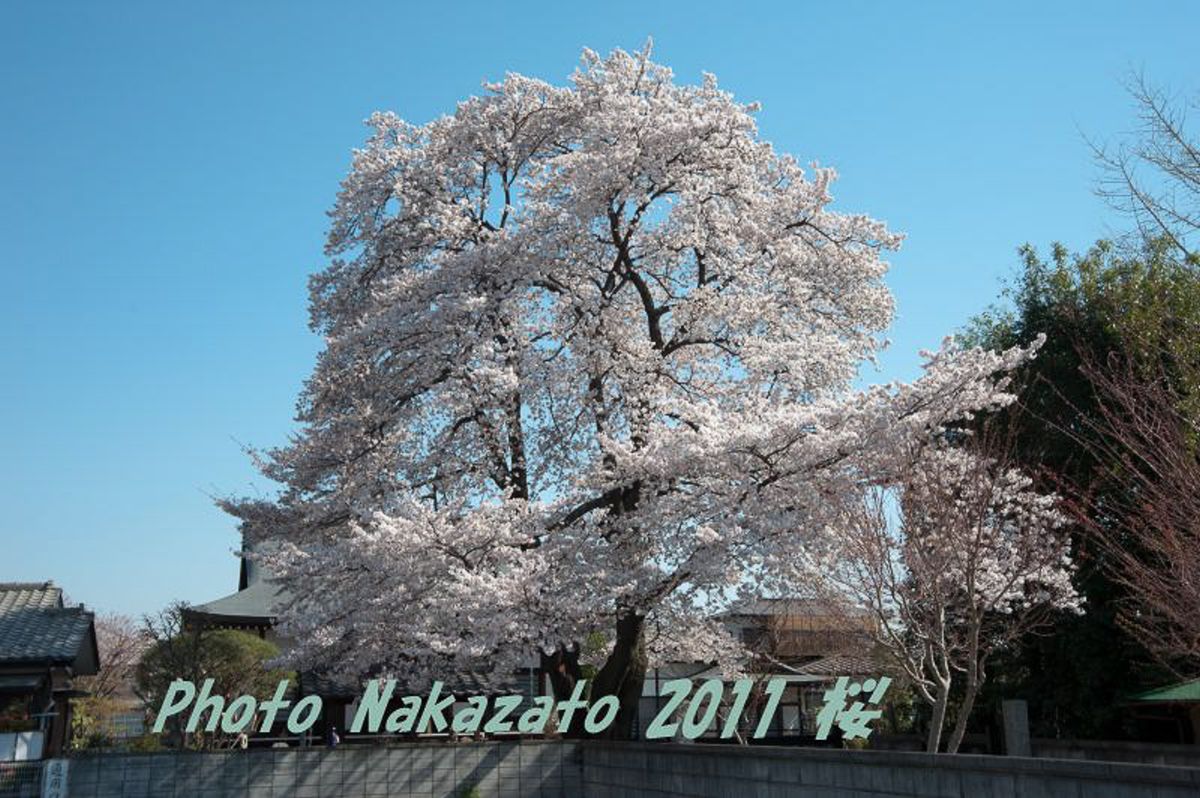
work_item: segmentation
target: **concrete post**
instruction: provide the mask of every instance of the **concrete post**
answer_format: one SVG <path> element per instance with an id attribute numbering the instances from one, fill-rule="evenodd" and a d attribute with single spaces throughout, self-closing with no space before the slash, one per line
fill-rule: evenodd
<path id="1" fill-rule="evenodd" d="M 1002 712 L 1005 754 L 1011 756 L 1028 757 L 1032 756 L 1028 716 L 1027 702 L 1023 700 L 1004 700 L 1002 704 Z"/>

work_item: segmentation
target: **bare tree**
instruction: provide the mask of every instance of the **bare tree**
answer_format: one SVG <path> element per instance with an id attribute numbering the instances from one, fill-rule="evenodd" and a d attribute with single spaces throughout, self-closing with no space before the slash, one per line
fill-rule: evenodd
<path id="1" fill-rule="evenodd" d="M 988 657 L 1044 621 L 1050 607 L 1074 606 L 1076 599 L 1070 578 L 1069 547 L 1056 497 L 1035 492 L 1030 478 L 1011 467 L 1011 445 L 989 428 L 961 442 L 939 441 L 912 455 L 915 466 L 899 485 L 866 489 L 863 501 L 846 509 L 839 544 L 817 562 L 833 600 L 868 609 L 877 621 L 872 633 L 877 645 L 932 711 L 926 744 L 929 753 L 940 750 L 950 698 L 961 690 L 961 705 L 945 750 L 958 751 L 974 702 L 987 677 Z"/>
<path id="2" fill-rule="evenodd" d="M 98 699 L 110 699 L 122 693 L 132 693 L 138 662 L 151 641 L 148 634 L 133 618 L 116 613 L 108 613 L 95 616 L 95 627 L 100 659 L 99 672 L 93 676 L 79 677 L 77 684 Z"/>
<path id="3" fill-rule="evenodd" d="M 1144 76 L 1138 74 L 1130 81 L 1129 90 L 1137 106 L 1139 125 L 1132 138 L 1113 147 L 1092 145 L 1103 174 L 1098 190 L 1099 194 L 1135 221 L 1139 233 L 1145 240 L 1166 240 L 1188 262 L 1200 265 L 1200 143 L 1187 130 L 1187 114 L 1200 108 L 1200 97 L 1179 103 L 1148 82 Z"/>
<path id="4" fill-rule="evenodd" d="M 135 697 L 135 682 L 137 666 L 150 641 L 148 636 L 133 618 L 116 613 L 97 614 L 94 621 L 99 657 L 99 671 L 94 675 L 77 677 L 74 685 L 90 694 L 75 701 L 72 717 L 72 748 L 110 747 L 114 742 L 115 727 L 114 720 L 120 714 L 131 710 Z"/>
<path id="5" fill-rule="evenodd" d="M 1088 422 L 1090 434 L 1077 436 L 1098 460 L 1109 465 L 1103 483 L 1071 487 L 1069 506 L 1078 522 L 1098 542 L 1107 574 L 1125 591 L 1117 620 L 1165 664 L 1178 672 L 1195 671 L 1200 663 L 1200 427 L 1164 369 L 1152 373 L 1111 355 L 1104 366 L 1087 359 L 1081 369 L 1096 390 L 1098 411 Z"/>

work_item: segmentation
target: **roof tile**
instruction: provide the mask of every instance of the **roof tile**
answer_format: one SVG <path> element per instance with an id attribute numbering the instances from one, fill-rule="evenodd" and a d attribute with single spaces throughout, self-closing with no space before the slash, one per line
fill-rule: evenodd
<path id="1" fill-rule="evenodd" d="M 80 607 L 63 607 L 61 588 L 48 583 L 0 583 L 0 663 L 9 663 L 47 660 L 61 662 L 73 662 L 78 656 L 93 623 L 93 614 Z"/>
<path id="2" fill-rule="evenodd" d="M 63 607 L 62 590 L 51 582 L 0 582 L 0 616 L 11 611 L 29 608 L 48 609 Z"/>

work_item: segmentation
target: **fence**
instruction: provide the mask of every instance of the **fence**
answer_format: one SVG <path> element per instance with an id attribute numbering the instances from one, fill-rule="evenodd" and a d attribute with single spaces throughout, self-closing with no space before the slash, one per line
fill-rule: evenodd
<path id="1" fill-rule="evenodd" d="M 236 751 L 84 756 L 71 760 L 69 798 L 243 798 L 368 798 L 392 796 L 419 798 L 563 798 L 580 794 L 580 769 L 576 744 L 538 741 L 426 745 L 416 744 L 391 747 L 343 746 L 336 749 L 267 749 Z"/>
<path id="2" fill-rule="evenodd" d="M 617 795 L 633 798 L 726 798 L 730 796 L 840 798 L 1194 798 L 1200 794 L 1200 768 L 1029 758 L 735 745 L 543 741 L 384 746 L 342 746 L 338 748 L 80 756 L 70 761 L 69 798 L 138 798 L 188 796 L 203 798 L 345 797 L 350 798 L 600 798 Z M 0 792 L 2 798 L 37 796 L 36 771 L 20 791 Z"/>
<path id="3" fill-rule="evenodd" d="M 1200 794 L 1200 769 L 1094 762 L 969 755 L 934 755 L 921 753 L 686 744 L 626 744 L 590 742 L 583 747 L 583 796 L 619 795 L 628 798 L 722 798 L 732 796 L 835 798 L 1193 798 Z"/>
<path id="4" fill-rule="evenodd" d="M 1036 758 L 1080 760 L 1200 768 L 1200 746 L 1172 743 L 1150 743 L 1126 741 L 1102 741 L 1067 739 L 1033 738 L 1031 742 L 1031 755 Z M 924 752 L 925 739 L 912 735 L 887 735 L 873 734 L 870 738 L 871 750 Z M 975 754 L 1003 754 L 996 743 L 983 734 L 967 734 L 959 752 Z"/>
<path id="5" fill-rule="evenodd" d="M 41 790 L 43 762 L 39 761 L 0 761 L 0 798 L 40 798 Z"/>

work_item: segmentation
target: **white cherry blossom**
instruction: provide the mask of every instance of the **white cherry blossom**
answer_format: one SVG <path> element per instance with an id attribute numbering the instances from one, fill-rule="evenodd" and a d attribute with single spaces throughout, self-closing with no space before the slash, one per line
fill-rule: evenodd
<path id="1" fill-rule="evenodd" d="M 916 382 L 852 391 L 852 381 L 880 350 L 894 311 L 883 256 L 902 242 L 878 220 L 831 209 L 832 169 L 805 169 L 758 136 L 753 105 L 740 104 L 708 75 L 700 85 L 681 84 L 647 53 L 585 54 L 565 88 L 511 73 L 447 115 L 419 127 L 388 113 L 377 113 L 337 197 L 327 247 L 330 265 L 311 279 L 311 322 L 326 344 L 299 400 L 300 430 L 286 446 L 258 454 L 263 472 L 282 486 L 277 500 L 224 502 L 250 538 L 276 541 L 270 563 L 295 600 L 282 614 L 283 631 L 298 641 L 295 658 L 308 664 L 422 674 L 489 663 L 500 668 L 532 649 L 620 627 L 595 687 L 610 694 L 641 678 L 645 621 L 665 612 L 677 627 L 698 626 L 739 595 L 783 587 L 772 564 L 802 553 L 863 481 L 888 481 L 907 467 L 908 443 L 972 412 L 1011 401 L 1003 375 L 1031 350 L 991 353 L 945 345 Z M 669 644 L 654 656 L 711 658 L 713 633 L 654 635 Z"/>

